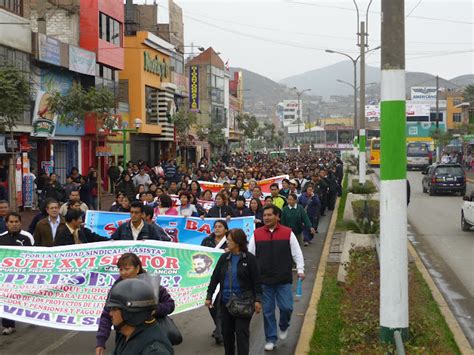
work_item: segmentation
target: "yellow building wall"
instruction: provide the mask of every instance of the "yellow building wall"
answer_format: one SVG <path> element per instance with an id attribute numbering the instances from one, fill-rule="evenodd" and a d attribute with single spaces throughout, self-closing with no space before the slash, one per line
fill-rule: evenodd
<path id="1" fill-rule="evenodd" d="M 324 118 L 320 119 L 321 123 L 321 125 L 325 126 L 326 125 L 334 125 L 347 126 L 352 127 L 353 125 L 353 118 L 349 117 L 343 117 L 341 118 Z"/>
<path id="2" fill-rule="evenodd" d="M 453 122 L 453 114 L 456 113 L 462 113 L 462 109 L 460 108 L 456 108 L 453 102 L 457 99 L 461 101 L 462 103 L 463 97 L 461 96 L 448 96 L 446 100 L 447 100 L 447 104 L 446 108 L 447 112 L 447 128 L 450 129 L 455 129 L 462 123 L 457 123 Z"/>
<path id="3" fill-rule="evenodd" d="M 170 57 L 143 44 L 148 35 L 148 32 L 137 32 L 136 36 L 124 36 L 125 58 L 125 69 L 119 73 L 120 80 L 128 80 L 128 92 L 130 111 L 129 127 L 134 129 L 134 123 L 136 118 L 142 119 L 142 125 L 138 132 L 145 134 L 151 134 L 158 135 L 162 133 L 162 129 L 160 125 L 146 123 L 146 104 L 145 86 L 161 89 L 161 83 L 169 83 L 171 80 L 171 73 L 168 69 L 168 76 L 163 78 L 159 75 L 144 70 L 144 53 L 148 52 L 152 58 L 158 57 L 160 61 L 164 60 L 170 69 Z"/>

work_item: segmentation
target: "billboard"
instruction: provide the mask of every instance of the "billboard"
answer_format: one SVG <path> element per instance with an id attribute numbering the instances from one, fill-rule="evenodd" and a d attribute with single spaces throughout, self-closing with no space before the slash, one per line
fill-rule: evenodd
<path id="1" fill-rule="evenodd" d="M 425 117 L 429 118 L 430 114 L 430 104 L 421 104 L 415 101 L 411 100 L 406 100 L 406 118 L 415 117 Z M 376 122 L 380 121 L 380 105 L 365 105 L 365 115 L 368 122 Z"/>
<path id="2" fill-rule="evenodd" d="M 191 112 L 195 112 L 199 111 L 199 66 L 194 65 L 189 67 L 189 108 Z"/>
<path id="3" fill-rule="evenodd" d="M 436 91 L 437 93 L 436 87 L 412 87 L 411 90 L 411 100 L 419 102 L 423 102 L 430 103 L 436 101 Z"/>

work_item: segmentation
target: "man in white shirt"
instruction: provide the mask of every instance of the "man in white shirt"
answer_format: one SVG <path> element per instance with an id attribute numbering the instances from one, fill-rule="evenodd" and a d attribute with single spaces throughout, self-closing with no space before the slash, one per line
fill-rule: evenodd
<path id="1" fill-rule="evenodd" d="M 70 192 L 69 197 L 69 201 L 63 204 L 60 209 L 59 212 L 63 217 L 65 217 L 68 211 L 69 207 L 70 204 L 74 202 L 81 202 L 80 209 L 81 207 L 81 211 L 85 213 L 88 209 L 88 207 L 85 203 L 80 201 L 80 193 L 78 190 L 74 190 Z"/>
<path id="2" fill-rule="evenodd" d="M 144 172 L 146 171 L 142 168 L 141 168 L 138 175 L 134 176 L 132 180 L 133 180 L 135 187 L 139 186 L 140 185 L 144 185 L 145 189 L 145 192 L 148 191 L 149 185 L 153 184 L 152 183 L 152 181 L 149 175 Z"/>

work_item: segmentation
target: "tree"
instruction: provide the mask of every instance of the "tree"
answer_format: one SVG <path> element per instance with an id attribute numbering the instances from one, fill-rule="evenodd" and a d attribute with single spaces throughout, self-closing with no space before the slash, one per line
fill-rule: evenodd
<path id="1" fill-rule="evenodd" d="M 439 128 L 435 128 L 435 129 L 431 131 L 431 138 L 433 138 L 435 146 L 438 152 L 439 152 L 450 143 L 453 138 L 452 133 L 448 131 L 443 131 Z M 437 154 L 437 161 L 440 158 Z"/>
<path id="2" fill-rule="evenodd" d="M 185 146 L 189 144 L 189 130 L 197 124 L 197 117 L 196 113 L 188 112 L 183 109 L 175 114 L 171 119 L 171 121 L 174 125 L 178 140 L 180 144 Z"/>
<path id="3" fill-rule="evenodd" d="M 74 83 L 70 89 L 64 94 L 57 91 L 53 91 L 49 93 L 50 97 L 48 101 L 48 107 L 51 112 L 58 115 L 60 122 L 66 125 L 81 125 L 85 118 L 86 113 L 95 113 L 96 123 L 98 128 L 105 128 L 112 129 L 117 122 L 111 113 L 115 106 L 115 99 L 114 95 L 108 88 L 104 87 L 97 88 L 92 86 L 86 90 L 78 83 Z"/>
<path id="4" fill-rule="evenodd" d="M 464 90 L 463 94 L 465 102 L 474 102 L 474 85 L 468 85 Z"/>
<path id="5" fill-rule="evenodd" d="M 11 66 L 4 66 L 0 68 L 0 130 L 4 133 L 7 129 L 10 133 L 10 138 L 13 143 L 14 139 L 13 130 L 19 118 L 25 111 L 28 107 L 30 98 L 30 85 L 28 80 L 22 72 L 18 68 Z M 13 146 L 9 163 L 9 197 L 12 210 L 17 210 L 16 187 L 15 171 L 16 157 L 15 147 Z"/>
<path id="6" fill-rule="evenodd" d="M 57 91 L 53 91 L 49 93 L 48 106 L 49 110 L 54 114 L 58 115 L 60 121 L 66 125 L 78 125 L 82 124 L 87 113 L 93 113 L 96 121 L 96 146 L 99 146 L 99 131 L 104 128 L 110 130 L 114 128 L 117 122 L 111 111 L 115 108 L 115 98 L 113 93 L 106 87 L 99 87 L 101 88 L 91 87 L 85 89 L 78 83 L 74 83 L 70 89 L 64 94 Z M 100 210 L 100 194 L 102 183 L 102 174 L 101 170 L 100 157 L 98 157 L 98 207 Z"/>
<path id="7" fill-rule="evenodd" d="M 237 122 L 238 129 L 243 132 L 244 136 L 242 140 L 242 151 L 245 151 L 245 142 L 247 138 L 249 139 L 253 139 L 255 138 L 256 130 L 258 129 L 259 125 L 255 116 L 244 113 L 245 114 L 240 114 L 235 117 L 235 119 Z"/>

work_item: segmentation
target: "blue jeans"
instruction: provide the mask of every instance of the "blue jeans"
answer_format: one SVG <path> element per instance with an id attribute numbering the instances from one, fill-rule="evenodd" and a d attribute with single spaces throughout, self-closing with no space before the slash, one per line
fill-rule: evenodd
<path id="1" fill-rule="evenodd" d="M 264 327 L 266 342 L 271 342 L 276 344 L 278 338 L 277 335 L 277 326 L 275 312 L 276 305 L 279 307 L 280 313 L 279 327 L 281 331 L 285 331 L 288 327 L 293 309 L 292 283 L 271 285 L 262 284 L 262 289 L 263 293 L 262 300 L 263 305 Z"/>

